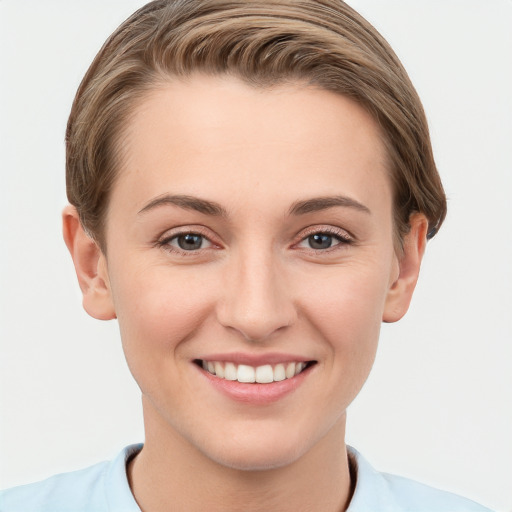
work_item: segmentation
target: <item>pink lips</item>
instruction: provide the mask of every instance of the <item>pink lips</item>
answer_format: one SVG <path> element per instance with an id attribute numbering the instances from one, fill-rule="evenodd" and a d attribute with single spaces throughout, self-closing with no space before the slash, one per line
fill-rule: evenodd
<path id="1" fill-rule="evenodd" d="M 215 376 L 196 365 L 198 370 L 208 382 L 218 391 L 232 400 L 246 404 L 259 405 L 269 404 L 278 401 L 296 390 L 309 375 L 314 366 L 307 368 L 297 375 L 285 380 L 262 384 L 256 383 L 242 383 L 237 381 L 223 379 Z M 237 365 L 242 364 L 255 367 L 267 364 L 273 365 L 290 362 L 307 362 L 312 360 L 300 356 L 289 354 L 269 354 L 259 355 L 236 353 L 228 354 L 214 354 L 205 356 L 203 360 L 212 361 L 232 362 Z"/>

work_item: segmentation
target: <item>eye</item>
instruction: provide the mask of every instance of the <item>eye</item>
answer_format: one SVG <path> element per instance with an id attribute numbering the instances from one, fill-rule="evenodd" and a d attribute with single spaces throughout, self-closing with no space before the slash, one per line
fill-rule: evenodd
<path id="1" fill-rule="evenodd" d="M 328 231 L 318 231 L 310 234 L 301 240 L 297 246 L 301 248 L 310 249 L 317 251 L 321 251 L 330 249 L 340 245 L 347 245 L 353 243 L 353 240 L 344 232 L 337 233 L 332 233 Z"/>
<path id="2" fill-rule="evenodd" d="M 307 242 L 310 248 L 315 249 L 327 249 L 331 247 L 335 243 L 339 243 L 339 241 L 335 240 L 333 236 L 329 234 L 317 233 L 307 237 Z"/>
<path id="3" fill-rule="evenodd" d="M 185 251 L 195 251 L 206 248 L 212 246 L 212 244 L 207 238 L 200 234 L 194 233 L 182 233 L 164 241 L 165 245 Z"/>

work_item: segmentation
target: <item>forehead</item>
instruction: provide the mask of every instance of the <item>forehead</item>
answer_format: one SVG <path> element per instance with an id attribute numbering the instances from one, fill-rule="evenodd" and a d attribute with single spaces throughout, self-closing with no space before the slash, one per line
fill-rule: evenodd
<path id="1" fill-rule="evenodd" d="M 261 189 L 284 200 L 295 200 L 310 192 L 319 195 L 330 195 L 335 191 L 349 195 L 364 203 L 372 190 L 381 194 L 383 189 L 389 189 L 386 154 L 376 122 L 362 107 L 344 96 L 296 83 L 261 89 L 249 86 L 234 78 L 195 76 L 185 81 L 170 81 L 159 86 L 141 101 L 129 122 L 124 139 L 124 160 L 112 197 L 120 195 L 142 207 L 143 201 L 163 193 L 210 194 L 221 200 L 250 195 Z"/>

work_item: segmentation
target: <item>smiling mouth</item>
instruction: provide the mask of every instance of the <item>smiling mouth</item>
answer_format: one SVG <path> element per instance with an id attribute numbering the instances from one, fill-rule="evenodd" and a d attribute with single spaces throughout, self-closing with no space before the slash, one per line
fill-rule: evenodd
<path id="1" fill-rule="evenodd" d="M 274 382 L 278 382 L 293 378 L 315 364 L 317 361 L 280 363 L 274 365 L 268 364 L 255 367 L 242 364 L 236 364 L 232 362 L 226 362 L 199 360 L 193 361 L 204 370 L 212 375 L 224 380 L 235 381 L 242 383 L 253 383 L 266 384 Z"/>

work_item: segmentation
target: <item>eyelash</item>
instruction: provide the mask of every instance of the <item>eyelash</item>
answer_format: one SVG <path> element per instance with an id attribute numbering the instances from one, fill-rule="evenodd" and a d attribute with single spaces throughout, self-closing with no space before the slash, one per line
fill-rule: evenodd
<path id="1" fill-rule="evenodd" d="M 169 252 L 172 253 L 187 257 L 198 255 L 200 251 L 208 250 L 214 247 L 220 247 L 212 241 L 208 236 L 199 229 L 194 228 L 192 229 L 186 229 L 166 236 L 156 242 L 156 246 L 160 247 Z M 171 242 L 187 235 L 196 236 L 200 237 L 211 245 L 210 247 L 202 248 L 195 250 L 185 250 L 171 245 Z"/>
<path id="2" fill-rule="evenodd" d="M 354 238 L 344 230 L 328 226 L 322 227 L 316 226 L 301 234 L 300 241 L 293 245 L 297 247 L 300 244 L 307 241 L 311 236 L 318 235 L 326 235 L 335 239 L 339 242 L 325 249 L 315 249 L 311 247 L 305 248 L 298 247 L 298 250 L 304 250 L 308 252 L 313 252 L 314 254 L 329 253 L 332 251 L 340 250 L 349 245 L 353 245 L 355 242 Z"/>
<path id="3" fill-rule="evenodd" d="M 293 244 L 292 247 L 296 247 L 299 250 L 316 254 L 325 253 L 341 249 L 346 246 L 356 243 L 353 237 L 343 230 L 330 227 L 315 227 L 301 234 L 299 241 Z M 157 241 L 156 245 L 172 253 L 184 256 L 193 256 L 199 254 L 200 251 L 208 250 L 214 247 L 219 247 L 219 245 L 215 244 L 209 237 L 198 229 L 188 229 L 171 234 Z M 188 235 L 200 237 L 211 245 L 210 247 L 202 248 L 195 250 L 186 250 L 171 245 L 171 241 Z M 307 241 L 309 237 L 316 235 L 325 235 L 336 239 L 338 243 L 329 247 L 324 249 L 304 248 L 299 247 L 299 244 Z"/>

